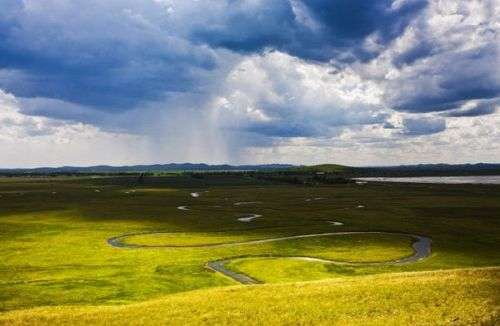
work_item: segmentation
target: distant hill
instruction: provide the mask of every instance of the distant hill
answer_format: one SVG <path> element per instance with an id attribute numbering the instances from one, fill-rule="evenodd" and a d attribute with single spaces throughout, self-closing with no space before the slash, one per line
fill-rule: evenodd
<path id="1" fill-rule="evenodd" d="M 334 164 L 320 164 L 322 165 L 302 166 L 290 167 L 289 169 L 290 171 L 311 172 L 319 172 L 332 173 L 336 173 L 343 172 L 349 169 L 354 169 L 351 167 L 342 165 Z"/>
<path id="2" fill-rule="evenodd" d="M 500 164 L 476 163 L 478 164 L 427 164 L 409 165 L 389 166 L 367 167 L 355 167 L 333 164 L 322 164 L 320 165 L 291 167 L 286 170 L 288 174 L 321 174 L 319 173 L 332 174 L 345 178 L 366 177 L 400 177 L 423 176 L 455 176 L 478 175 L 500 175 Z"/>
<path id="3" fill-rule="evenodd" d="M 371 167 L 356 167 L 334 164 L 324 164 L 307 166 L 303 165 L 281 164 L 246 165 L 231 165 L 225 164 L 215 165 L 211 165 L 203 163 L 170 163 L 168 164 L 138 165 L 126 166 L 115 166 L 101 165 L 85 167 L 70 166 L 54 167 L 45 167 L 26 169 L 0 169 L 0 173 L 6 175 L 33 174 L 94 174 L 136 173 L 187 172 L 234 172 L 243 171 L 274 172 L 284 172 L 288 174 L 315 174 L 322 173 L 339 175 L 345 177 L 376 176 L 386 177 L 391 176 L 429 176 L 462 175 L 487 175 L 500 174 L 500 164 L 489 164 L 485 163 L 469 164 L 427 164 Z"/>
<path id="4" fill-rule="evenodd" d="M 152 172 L 168 172 L 199 171 L 261 171 L 270 170 L 287 169 L 294 166 L 289 164 L 275 164 L 253 165 L 212 165 L 201 163 L 172 163 L 168 164 L 141 165 L 125 166 L 113 166 L 103 165 L 84 167 L 69 166 L 55 167 L 45 167 L 26 169 L 0 169 L 0 173 L 28 173 L 39 174 L 62 173 L 129 173 Z"/>

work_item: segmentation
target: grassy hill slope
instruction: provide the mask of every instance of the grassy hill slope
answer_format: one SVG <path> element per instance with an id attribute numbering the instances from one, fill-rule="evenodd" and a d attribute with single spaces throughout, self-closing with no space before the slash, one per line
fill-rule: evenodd
<path id="1" fill-rule="evenodd" d="M 401 325 L 474 324 L 493 325 L 499 322 L 500 268 L 485 268 L 442 271 L 391 274 L 312 282 L 253 286 L 239 286 L 199 290 L 166 296 L 160 299 L 125 306 L 69 307 L 64 306 L 9 312 L 0 315 L 0 325 L 52 325 L 56 324 L 83 325 L 105 324 L 109 325 L 140 324 L 152 325 L 165 324 L 239 324 L 250 325 L 273 324 L 322 324 Z"/>
<path id="2" fill-rule="evenodd" d="M 347 166 L 335 164 L 322 164 L 318 165 L 304 166 L 296 167 L 292 167 L 288 168 L 289 171 L 304 172 L 317 172 L 334 173 L 338 173 L 343 172 L 350 169 L 354 169 L 354 168 Z"/>

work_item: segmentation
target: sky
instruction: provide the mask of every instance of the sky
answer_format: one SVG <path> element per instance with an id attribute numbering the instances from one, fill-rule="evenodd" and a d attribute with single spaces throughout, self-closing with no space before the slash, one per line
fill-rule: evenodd
<path id="1" fill-rule="evenodd" d="M 0 167 L 21 167 L 106 164 L 117 165 L 181 162 L 248 164 L 281 163 L 304 164 L 334 163 L 358 166 L 434 163 L 500 162 L 500 0 L 200 0 L 1 0 L 0 5 Z"/>

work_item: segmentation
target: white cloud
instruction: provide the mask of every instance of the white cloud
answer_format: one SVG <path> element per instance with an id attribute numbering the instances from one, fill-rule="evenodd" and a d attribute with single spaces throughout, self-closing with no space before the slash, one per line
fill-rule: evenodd
<path id="1" fill-rule="evenodd" d="M 19 98 L 0 91 L 0 166 L 161 162 L 172 161 L 241 162 L 282 162 L 305 163 L 334 162 L 358 165 L 433 162 L 498 161 L 500 157 L 498 145 L 500 72 L 498 39 L 500 2 L 495 0 L 473 1 L 435 0 L 430 3 L 401 33 L 384 38 L 382 25 L 350 47 L 324 31 L 344 31 L 335 19 L 321 18 L 321 8 L 299 0 L 269 2 L 265 1 L 220 2 L 164 0 L 144 1 L 99 1 L 66 3 L 56 0 L 42 3 L 31 0 L 16 4 L 0 22 L 0 31 L 10 36 L 2 49 L 7 64 L 0 69 L 0 81 Z M 414 1 L 397 0 L 392 10 L 397 11 Z M 361 49 L 367 51 L 363 60 L 354 54 Z M 317 32 L 320 38 L 306 39 Z"/>
<path id="2" fill-rule="evenodd" d="M 452 109 L 460 106 L 463 101 L 497 97 L 500 93 L 500 64 L 498 34 L 500 23 L 497 18 L 500 13 L 500 1 L 460 1 L 441 0 L 430 2 L 428 9 L 410 25 L 402 36 L 393 42 L 371 65 L 372 70 L 378 69 L 385 74 L 386 84 L 385 100 L 390 105 L 400 110 L 415 112 L 427 112 Z"/>
<path id="3" fill-rule="evenodd" d="M 244 156 L 253 158 L 255 162 L 263 163 L 280 162 L 315 164 L 330 162 L 357 166 L 431 163 L 498 162 L 500 150 L 500 114 L 465 119 L 461 118 L 452 118 L 447 120 L 447 129 L 441 133 L 411 137 L 395 137 L 391 134 L 395 131 L 385 129 L 380 126 L 364 126 L 357 130 L 347 129 L 338 137 L 321 139 L 309 139 L 299 138 L 286 140 L 271 147 L 247 147 Z"/>
<path id="4" fill-rule="evenodd" d="M 103 132 L 96 127 L 91 125 L 41 117 L 28 116 L 20 113 L 17 99 L 12 95 L 0 91 L 0 167 L 25 167 L 71 165 L 87 165 L 108 163 L 113 164 L 134 163 L 143 162 L 144 152 L 144 141 L 143 137 L 124 134 Z"/>
<path id="5" fill-rule="evenodd" d="M 332 66 L 310 63 L 275 51 L 259 55 L 250 56 L 242 60 L 226 78 L 222 92 L 213 103 L 212 107 L 219 115 L 221 125 L 226 128 L 238 128 L 245 131 L 276 137 L 284 137 L 305 136 L 314 137 L 331 135 L 337 133 L 339 129 L 346 126 L 378 123 L 383 122 L 386 114 L 381 105 L 380 99 L 382 94 L 381 89 L 372 81 L 364 80 L 351 69 L 346 69 L 332 73 Z"/>

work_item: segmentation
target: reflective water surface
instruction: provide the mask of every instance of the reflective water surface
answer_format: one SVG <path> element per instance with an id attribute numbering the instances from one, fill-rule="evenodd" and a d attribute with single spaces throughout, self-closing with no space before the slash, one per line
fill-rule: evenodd
<path id="1" fill-rule="evenodd" d="M 433 183 L 456 184 L 500 184 L 500 178 L 499 174 L 494 176 L 463 176 L 441 177 L 378 177 L 356 178 L 356 180 L 367 181 L 392 182 L 398 182 L 421 183 Z"/>

